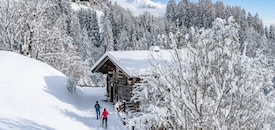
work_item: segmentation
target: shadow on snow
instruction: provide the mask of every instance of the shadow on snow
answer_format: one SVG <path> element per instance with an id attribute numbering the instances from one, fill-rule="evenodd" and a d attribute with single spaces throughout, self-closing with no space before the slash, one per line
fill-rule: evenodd
<path id="1" fill-rule="evenodd" d="M 0 118 L 0 125 L 3 124 L 5 125 L 3 126 L 7 126 L 8 129 L 21 129 L 36 130 L 43 130 L 41 129 L 45 130 L 43 129 L 48 130 L 54 130 L 54 129 L 45 125 L 39 124 L 31 120 L 23 119 L 16 120 L 12 120 L 8 119 Z"/>

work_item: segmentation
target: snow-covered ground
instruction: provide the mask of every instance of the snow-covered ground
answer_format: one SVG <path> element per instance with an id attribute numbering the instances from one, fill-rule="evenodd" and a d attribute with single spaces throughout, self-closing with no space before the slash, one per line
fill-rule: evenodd
<path id="1" fill-rule="evenodd" d="M 107 108 L 110 114 L 108 121 L 108 130 L 124 130 L 126 129 L 115 112 L 113 105 L 110 104 L 103 101 L 105 92 L 105 88 L 77 88 L 77 93 L 73 95 L 67 91 L 66 84 L 67 77 L 60 72 L 46 64 L 41 62 L 12 52 L 0 51 L 0 127 L 1 130 L 54 130 L 97 130 L 104 129 L 100 127 L 101 121 L 96 119 L 95 111 L 93 109 L 95 101 L 98 100 L 102 108 Z"/>
<path id="2" fill-rule="evenodd" d="M 111 0 L 114 4 L 115 2 L 117 3 L 122 7 L 126 9 L 127 9 L 131 10 L 134 15 L 137 16 L 143 14 L 145 12 L 149 12 L 154 15 L 159 17 L 163 17 L 165 13 L 166 5 L 162 3 L 156 2 L 154 2 L 150 0 Z"/>
<path id="3" fill-rule="evenodd" d="M 157 2 L 154 2 L 150 0 L 111 0 L 111 1 L 113 4 L 116 3 L 118 4 L 125 9 L 129 9 L 133 14 L 133 15 L 138 16 L 144 14 L 145 12 L 149 12 L 153 15 L 159 17 L 163 17 L 165 13 L 166 9 L 166 4 L 161 3 Z M 81 8 L 85 9 L 89 8 L 87 6 L 79 4 L 72 2 L 71 1 L 71 5 L 72 9 L 76 11 L 81 9 Z M 100 21 L 102 14 L 103 16 L 103 12 L 95 9 L 92 10 L 95 10 L 97 13 L 98 18 Z"/>

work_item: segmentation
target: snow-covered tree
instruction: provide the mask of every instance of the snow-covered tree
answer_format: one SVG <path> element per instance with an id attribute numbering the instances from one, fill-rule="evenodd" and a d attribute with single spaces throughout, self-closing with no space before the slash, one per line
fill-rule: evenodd
<path id="1" fill-rule="evenodd" d="M 177 17 L 179 21 L 179 25 L 181 26 L 185 26 L 188 20 L 187 13 L 189 11 L 188 7 L 189 9 L 189 4 L 190 4 L 189 0 L 181 0 L 178 5 L 177 13 Z"/>
<path id="2" fill-rule="evenodd" d="M 1 18 L 0 16 L 1 22 L 1 42 L 2 40 L 5 46 L 5 44 L 9 46 L 9 50 L 19 50 L 20 54 L 28 55 L 34 58 L 37 52 L 34 51 L 34 46 L 36 46 L 40 43 L 38 41 L 42 39 L 40 33 L 45 32 L 46 28 L 46 26 L 41 26 L 42 24 L 50 22 L 45 18 L 47 17 L 43 14 L 45 14 L 46 10 L 49 6 L 49 2 L 42 2 L 38 0 L 34 0 L 28 1 L 24 0 L 20 1 L 7 0 L 9 1 L 3 1 L 5 9 L 2 11 L 1 9 Z"/>
<path id="3" fill-rule="evenodd" d="M 250 27 L 248 27 L 245 31 L 245 36 L 246 36 L 244 40 L 245 43 L 243 45 L 247 43 L 246 50 L 246 55 L 250 57 L 252 57 L 256 56 L 257 53 L 259 53 L 259 51 L 263 51 L 266 47 L 267 45 L 267 41 L 266 37 L 265 37 L 259 33 L 254 30 L 254 28 Z"/>
<path id="4" fill-rule="evenodd" d="M 213 5 L 215 9 L 216 17 L 223 18 L 224 18 L 225 14 L 225 7 L 223 2 L 222 1 L 218 1 Z"/>
<path id="5" fill-rule="evenodd" d="M 130 48 L 129 44 L 130 45 L 129 37 L 128 39 L 127 31 L 126 30 L 122 30 L 122 31 L 118 37 L 117 42 L 119 45 L 117 48 L 119 50 L 126 50 Z"/>
<path id="6" fill-rule="evenodd" d="M 188 45 L 185 49 L 179 50 L 175 49 L 172 53 L 171 61 L 164 60 L 162 57 L 155 57 L 151 64 L 154 66 L 153 75 L 148 78 L 144 78 L 144 83 L 135 88 L 133 100 L 140 102 L 141 112 L 136 114 L 136 117 L 128 119 L 129 126 L 133 125 L 140 129 L 261 129 L 265 123 L 270 123 L 270 113 L 265 110 L 270 108 L 266 101 L 266 96 L 263 90 L 272 86 L 272 71 L 268 70 L 266 59 L 262 54 L 258 54 L 255 58 L 250 58 L 245 55 L 245 48 L 243 53 L 240 52 L 240 46 L 238 32 L 239 27 L 230 16 L 229 20 L 218 19 L 214 20 L 212 29 L 202 29 L 199 34 L 198 43 L 194 45 Z"/>
<path id="7" fill-rule="evenodd" d="M 0 48 L 2 50 L 10 50 L 8 51 L 18 50 L 19 48 L 19 44 L 16 38 L 16 34 L 15 30 L 18 30 L 17 22 L 18 17 L 16 13 L 16 8 L 14 8 L 15 4 L 16 3 L 12 0 L 7 0 L 5 1 L 1 1 L 0 4 L 0 9 L 1 7 L 0 14 L 0 43 L 1 41 Z"/>
<path id="8" fill-rule="evenodd" d="M 148 39 L 147 38 L 148 34 L 144 28 L 140 28 L 140 30 L 138 30 L 138 38 L 139 38 L 135 46 L 134 45 L 134 50 L 144 50 L 149 48 L 148 44 L 146 43 L 148 43 Z"/>
<path id="9" fill-rule="evenodd" d="M 91 38 L 92 44 L 93 44 L 98 47 L 99 47 L 100 38 L 99 25 L 99 24 L 97 16 L 96 11 L 93 11 L 92 14 L 92 20 L 90 24 L 91 24 L 92 31 L 91 32 L 92 35 L 90 36 Z"/>
<path id="10" fill-rule="evenodd" d="M 127 49 L 129 50 L 134 49 L 134 48 L 137 44 L 137 30 L 135 29 L 135 25 L 132 25 L 131 30 L 130 28 L 130 32 L 129 36 L 130 34 L 129 39 L 130 45 L 129 46 L 131 47 Z"/>
<path id="11" fill-rule="evenodd" d="M 165 30 L 167 34 L 168 34 L 173 31 L 174 31 L 176 27 L 176 23 L 178 22 L 177 13 L 177 6 L 175 0 L 169 0 L 166 8 L 165 21 L 166 21 L 165 26 Z"/>
<path id="12" fill-rule="evenodd" d="M 275 25 L 271 25 L 269 28 L 268 37 L 271 42 L 275 42 Z"/>
<path id="13" fill-rule="evenodd" d="M 106 10 L 104 13 L 102 27 L 103 25 L 103 28 L 101 34 L 101 47 L 102 45 L 105 50 L 104 52 L 111 51 L 115 50 L 114 49 L 114 39 L 112 30 L 112 26 L 110 20 L 110 16 L 109 12 L 110 14 L 109 10 Z"/>
<path id="14" fill-rule="evenodd" d="M 200 0 L 199 3 L 198 8 L 200 12 L 200 16 L 199 16 L 200 18 L 198 22 L 198 25 L 197 26 L 201 28 L 201 27 L 210 28 L 213 21 L 215 19 L 213 6 L 211 0 Z"/>
<path id="15" fill-rule="evenodd" d="M 176 14 L 177 10 L 177 5 L 175 0 L 169 0 L 166 8 L 166 12 L 165 17 L 167 21 L 171 22 L 175 22 L 177 19 L 177 12 Z"/>

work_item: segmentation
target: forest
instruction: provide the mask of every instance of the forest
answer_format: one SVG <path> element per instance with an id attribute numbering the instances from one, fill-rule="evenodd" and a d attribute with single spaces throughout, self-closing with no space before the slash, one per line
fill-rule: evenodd
<path id="1" fill-rule="evenodd" d="M 49 64 L 69 77 L 72 84 L 83 86 L 104 86 L 104 78 L 98 74 L 92 74 L 90 68 L 106 51 L 134 50 L 148 50 L 150 46 L 159 46 L 163 49 L 185 49 L 194 52 L 194 59 L 187 61 L 188 66 L 180 61 L 184 54 L 176 53 L 175 70 L 168 66 L 165 70 L 156 71 L 156 76 L 165 73 L 163 77 L 148 79 L 150 81 L 135 90 L 135 99 L 141 102 L 144 117 L 136 115 L 133 117 L 129 116 L 127 120 L 129 124 L 140 123 L 140 129 L 198 129 L 202 128 L 217 129 L 225 129 L 262 128 L 264 124 L 270 124 L 273 129 L 275 128 L 274 120 L 274 106 L 267 104 L 274 104 L 274 94 L 275 46 L 275 25 L 265 26 L 258 14 L 252 14 L 237 6 L 229 6 L 219 2 L 214 3 L 209 0 L 201 0 L 195 3 L 188 0 L 180 0 L 177 4 L 175 0 L 170 0 L 167 5 L 165 16 L 157 17 L 147 12 L 138 16 L 134 16 L 131 11 L 109 1 L 101 1 L 97 7 L 73 9 L 70 2 L 66 0 L 6 0 L 0 2 L 0 50 L 13 51 Z M 140 95 L 141 89 L 148 90 L 148 94 L 151 98 Z M 165 112 L 165 116 L 159 117 L 158 113 L 151 115 L 152 111 Z M 176 77 L 178 84 L 170 84 L 172 79 L 168 77 Z M 170 96 L 158 95 L 168 91 Z M 220 88 L 216 86 L 231 86 L 230 89 L 225 87 Z M 183 100 L 182 104 L 174 104 Z M 219 67 L 220 69 L 209 69 Z M 155 93 L 150 93 L 156 89 Z M 171 94 L 176 96 L 172 98 Z"/>
<path id="2" fill-rule="evenodd" d="M 239 7 L 225 5 L 221 2 L 212 3 L 211 0 L 201 0 L 197 3 L 193 3 L 188 0 L 181 0 L 177 5 L 175 0 L 170 0 L 167 5 L 165 17 L 156 17 L 147 12 L 139 16 L 135 16 L 128 10 L 123 8 L 115 3 L 111 3 L 101 2 L 98 8 L 82 8 L 78 10 L 73 10 L 68 0 L 49 0 L 46 2 L 39 0 L 7 0 L 1 2 L 0 21 L 1 19 L 0 28 L 0 50 L 15 51 L 21 54 L 46 62 L 67 75 L 75 79 L 79 85 L 83 85 L 90 86 L 92 81 L 97 79 L 88 71 L 95 61 L 107 51 L 126 50 L 147 50 L 150 46 L 155 45 L 159 46 L 164 49 L 181 48 L 188 42 L 195 44 L 197 39 L 193 37 L 185 38 L 192 33 L 199 33 L 202 28 L 206 29 L 212 27 L 212 22 L 217 18 L 228 19 L 231 15 L 240 27 L 238 32 L 241 45 L 240 49 L 243 49 L 243 45 L 247 42 L 247 56 L 254 57 L 258 51 L 261 51 L 271 59 L 274 57 L 275 29 L 274 25 L 268 26 L 264 26 L 258 14 L 253 15 Z M 98 16 L 98 11 L 103 12 L 103 15 Z"/>

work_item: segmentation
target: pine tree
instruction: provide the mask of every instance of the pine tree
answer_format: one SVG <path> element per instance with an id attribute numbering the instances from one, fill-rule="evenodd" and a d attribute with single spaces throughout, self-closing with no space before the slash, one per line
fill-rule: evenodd
<path id="1" fill-rule="evenodd" d="M 91 9 L 87 9 L 85 14 L 85 18 L 87 23 L 84 24 L 86 25 L 85 28 L 87 32 L 87 36 L 88 34 L 89 39 L 92 39 L 89 41 L 92 41 L 93 33 L 93 28 L 94 30 L 93 25 L 94 19 L 93 15 L 94 11 L 93 13 Z"/>
<path id="2" fill-rule="evenodd" d="M 174 31 L 176 27 L 176 23 L 178 22 L 177 19 L 177 4 L 176 6 L 175 0 L 169 0 L 169 1 L 166 8 L 165 21 L 166 22 L 165 26 L 165 30 L 167 34 Z"/>
<path id="3" fill-rule="evenodd" d="M 126 50 L 130 48 L 129 46 L 130 42 L 129 37 L 128 39 L 127 31 L 126 30 L 122 30 L 122 31 L 119 36 L 117 42 L 118 44 L 119 42 L 119 46 L 117 47 L 119 51 L 120 50 Z"/>
<path id="4" fill-rule="evenodd" d="M 221 18 L 225 18 L 225 7 L 223 2 L 221 1 L 217 1 L 214 5 L 216 16 L 217 17 Z"/>
<path id="5" fill-rule="evenodd" d="M 176 14 L 177 16 L 177 6 L 175 0 L 169 0 L 166 8 L 166 12 L 165 17 L 168 22 L 176 22 L 177 18 Z"/>
<path id="6" fill-rule="evenodd" d="M 91 38 L 92 44 L 93 44 L 98 47 L 99 47 L 100 37 L 99 26 L 98 19 L 96 13 L 96 11 L 93 11 L 92 14 L 92 22 L 90 23 L 92 28 L 92 34 Z"/>
<path id="7" fill-rule="evenodd" d="M 200 18 L 197 26 L 201 28 L 201 27 L 210 28 L 215 16 L 214 17 L 214 12 L 212 7 L 213 7 L 211 0 L 200 0 L 199 3 L 198 7 L 199 6 L 198 10 L 199 8 L 200 12 L 200 16 L 199 16 Z"/>
<path id="8" fill-rule="evenodd" d="M 103 22 L 103 27 L 101 35 L 102 35 L 101 38 L 101 44 L 105 50 L 104 51 L 104 52 L 109 51 L 113 51 L 114 49 L 114 39 L 113 35 L 112 26 L 110 21 L 110 17 L 109 12 L 107 9 L 104 13 Z"/>
<path id="9" fill-rule="evenodd" d="M 137 31 L 136 27 L 133 27 L 136 25 L 132 25 L 130 32 L 130 39 L 129 37 L 130 45 L 129 44 L 130 48 L 127 49 L 130 50 L 131 50 L 135 48 L 137 44 Z"/>
<path id="10" fill-rule="evenodd" d="M 272 41 L 270 42 L 275 42 L 275 25 L 271 25 L 269 29 L 269 39 Z"/>
<path id="11" fill-rule="evenodd" d="M 188 21 L 188 15 L 187 17 L 189 9 L 187 8 L 189 8 L 189 4 L 190 4 L 189 0 L 181 0 L 178 5 L 177 16 L 177 17 L 179 21 L 179 26 L 186 26 Z"/>

